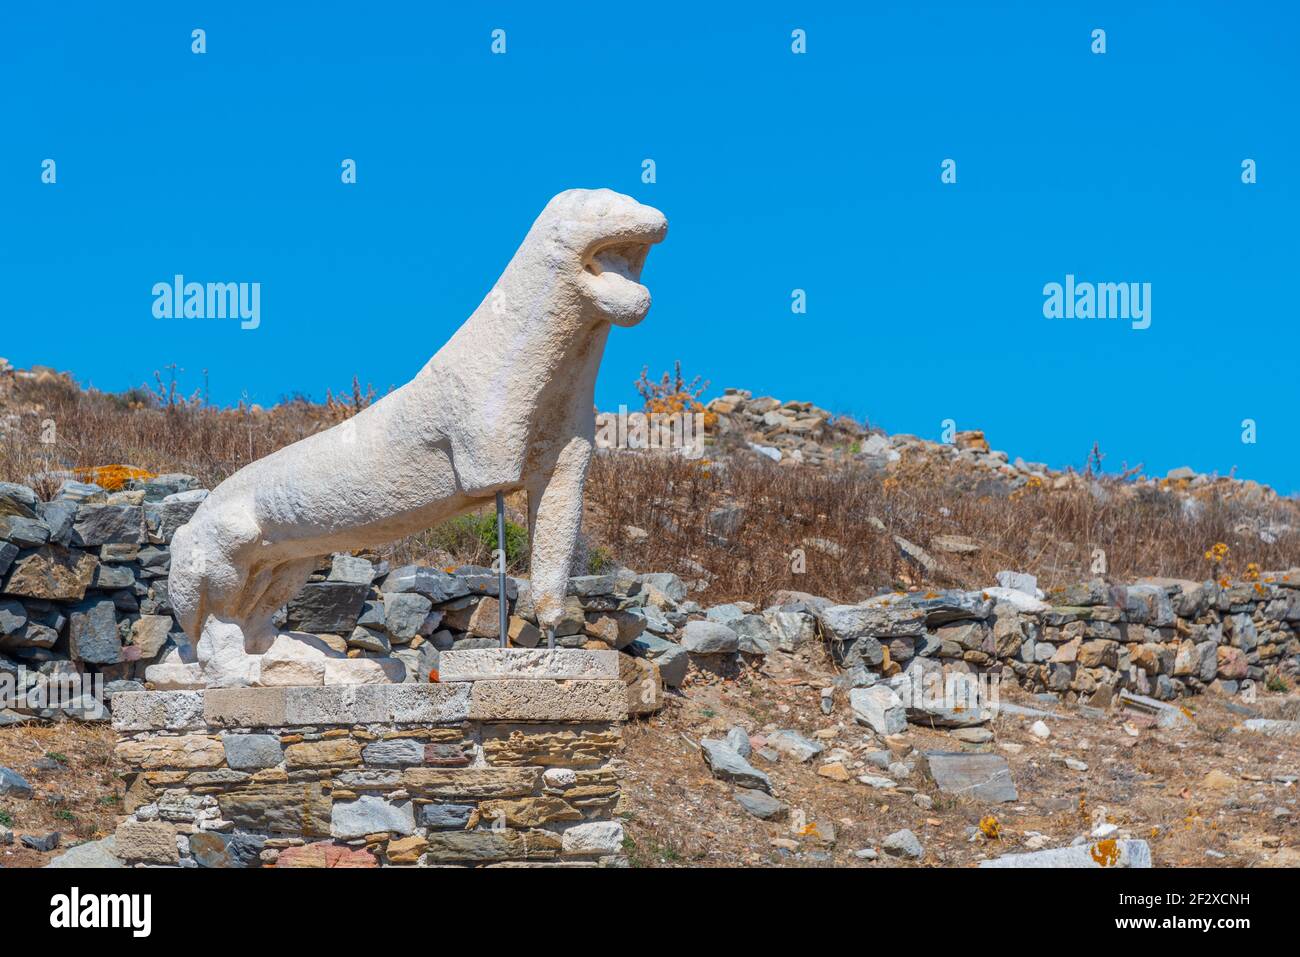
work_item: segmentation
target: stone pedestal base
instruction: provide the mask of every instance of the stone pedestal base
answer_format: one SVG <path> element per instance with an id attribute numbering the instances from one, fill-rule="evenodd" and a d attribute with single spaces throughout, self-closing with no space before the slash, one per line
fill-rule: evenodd
<path id="1" fill-rule="evenodd" d="M 113 698 L 118 758 L 126 767 L 128 817 L 117 831 L 116 853 L 131 864 L 236 867 L 343 867 L 467 865 L 597 866 L 622 864 L 622 827 L 614 813 L 621 794 L 617 755 L 628 706 L 615 652 L 511 650 L 444 653 L 442 668 L 451 680 L 430 684 L 247 688 L 122 693 Z"/>

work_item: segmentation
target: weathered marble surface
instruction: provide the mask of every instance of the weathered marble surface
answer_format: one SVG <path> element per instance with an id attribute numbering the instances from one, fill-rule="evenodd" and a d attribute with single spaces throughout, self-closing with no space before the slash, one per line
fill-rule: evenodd
<path id="1" fill-rule="evenodd" d="M 299 592 L 322 554 L 387 543 L 479 507 L 501 492 L 528 492 L 533 594 L 539 627 L 553 627 L 563 614 L 564 591 L 581 518 L 583 485 L 594 443 L 593 388 L 609 328 L 637 324 L 647 313 L 651 296 L 638 279 L 650 246 L 664 239 L 667 221 L 659 211 L 604 189 L 565 191 L 548 203 L 499 279 L 474 313 L 413 380 L 343 423 L 293 444 L 243 468 L 212 491 L 173 539 L 170 596 L 183 630 L 195 642 L 203 681 L 208 687 L 261 685 L 260 656 L 278 639 L 271 615 Z M 365 675 L 342 674 L 334 665 L 334 681 L 384 680 L 372 664 Z M 332 666 L 328 654 L 320 653 L 327 684 Z"/>

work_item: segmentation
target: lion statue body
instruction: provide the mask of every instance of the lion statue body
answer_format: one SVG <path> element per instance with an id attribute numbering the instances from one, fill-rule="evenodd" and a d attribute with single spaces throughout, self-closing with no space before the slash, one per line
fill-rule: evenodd
<path id="1" fill-rule="evenodd" d="M 497 493 L 527 492 L 534 607 L 543 630 L 558 622 L 581 518 L 583 485 L 594 441 L 593 389 L 610 325 L 631 326 L 645 317 L 651 298 L 638 279 L 648 250 L 666 234 L 666 219 L 656 210 L 609 190 L 569 190 L 550 200 L 486 299 L 412 380 L 348 420 L 247 465 L 217 487 L 173 538 L 169 594 L 181 626 L 195 643 L 203 684 L 209 687 L 259 685 L 259 654 L 286 639 L 272 625 L 272 615 L 301 589 L 324 554 L 390 542 L 489 503 Z"/>

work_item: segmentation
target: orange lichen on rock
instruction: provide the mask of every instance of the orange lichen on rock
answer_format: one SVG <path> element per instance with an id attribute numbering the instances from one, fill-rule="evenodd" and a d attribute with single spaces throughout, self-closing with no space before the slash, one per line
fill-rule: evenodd
<path id="1" fill-rule="evenodd" d="M 117 464 L 112 465 L 74 469 L 78 481 L 96 484 L 108 491 L 113 492 L 122 490 L 129 480 L 147 480 L 155 477 L 155 473 L 130 466 Z"/>
<path id="2" fill-rule="evenodd" d="M 1090 849 L 1090 857 L 1101 867 L 1110 867 L 1115 865 L 1119 862 L 1120 854 L 1120 847 L 1115 839 L 1104 839 L 1094 844 Z"/>

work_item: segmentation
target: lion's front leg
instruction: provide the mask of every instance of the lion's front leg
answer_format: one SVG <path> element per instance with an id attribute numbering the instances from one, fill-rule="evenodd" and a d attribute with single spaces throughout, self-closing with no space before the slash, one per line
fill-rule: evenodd
<path id="1" fill-rule="evenodd" d="M 574 437 L 561 451 L 550 473 L 528 484 L 530 520 L 531 575 L 533 601 L 539 627 L 549 636 L 561 618 L 571 563 L 581 524 L 584 483 L 593 447 L 587 438 Z"/>
<path id="2" fill-rule="evenodd" d="M 260 658 L 246 652 L 244 631 L 239 622 L 209 615 L 203 625 L 196 650 L 205 683 L 209 687 L 246 687 L 256 685 L 260 677 Z"/>

